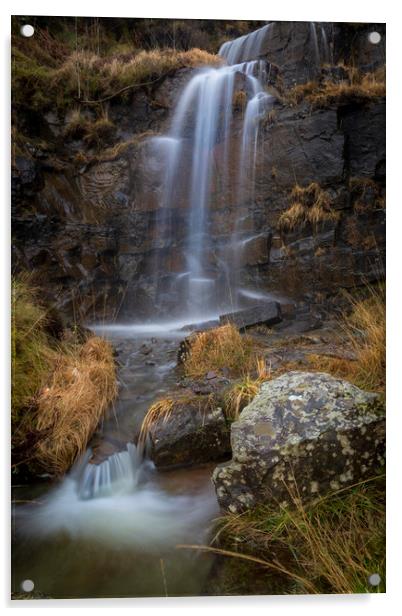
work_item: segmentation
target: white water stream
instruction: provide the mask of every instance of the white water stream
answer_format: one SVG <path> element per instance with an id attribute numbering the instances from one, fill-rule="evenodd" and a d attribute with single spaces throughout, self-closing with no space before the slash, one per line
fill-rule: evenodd
<path id="1" fill-rule="evenodd" d="M 190 321 L 205 320 L 205 314 L 236 308 L 238 304 L 238 274 L 241 252 L 238 241 L 243 231 L 240 212 L 233 208 L 232 195 L 227 188 L 231 183 L 243 201 L 252 200 L 258 147 L 260 122 L 273 104 L 273 97 L 265 91 L 263 83 L 266 76 L 266 62 L 257 58 L 263 38 L 269 34 L 270 24 L 254 33 L 223 45 L 218 53 L 228 64 L 218 68 L 205 68 L 197 71 L 181 93 L 174 112 L 169 134 L 151 139 L 151 145 L 165 161 L 163 184 L 160 202 L 161 212 L 161 227 L 165 229 L 165 240 L 168 245 L 174 244 L 177 233 L 176 209 L 178 203 L 183 202 L 184 238 L 179 247 L 183 257 L 183 271 L 177 273 L 171 292 L 176 293 L 182 315 L 191 315 Z M 221 201 L 220 207 L 226 206 L 234 210 L 230 241 L 220 244 L 216 237 L 213 216 L 217 199 Z M 156 265 L 155 276 L 158 284 L 165 274 L 165 264 L 161 258 Z M 242 114 L 235 113 L 236 96 L 240 96 L 244 107 Z"/>
<path id="2" fill-rule="evenodd" d="M 58 596 L 131 596 L 200 593 L 201 581 L 192 584 L 202 568 L 199 561 L 194 564 L 194 556 L 177 555 L 173 548 L 178 543 L 201 543 L 207 540 L 211 519 L 218 513 L 216 499 L 210 480 L 210 470 L 203 474 L 195 471 L 175 472 L 174 478 L 157 473 L 150 462 L 142 458 L 132 443 L 98 464 L 92 464 L 89 450 L 61 483 L 31 506 L 19 508 L 15 521 L 20 551 L 16 549 L 16 588 L 24 578 L 33 579 L 38 590 Z M 233 194 L 225 192 L 225 187 L 235 179 L 235 188 L 244 201 L 253 201 L 261 121 L 273 104 L 273 97 L 264 90 L 266 63 L 258 58 L 264 38 L 269 35 L 273 24 L 268 24 L 255 32 L 222 45 L 219 53 L 227 64 L 219 68 L 206 68 L 195 72 L 179 98 L 168 135 L 153 139 L 153 145 L 160 151 L 165 162 L 161 205 L 163 226 L 173 237 L 175 224 L 172 214 L 179 200 L 185 201 L 185 236 L 183 246 L 184 266 L 177 274 L 173 290 L 182 309 L 180 316 L 155 323 L 106 326 L 98 330 L 117 340 L 132 338 L 154 344 L 153 339 L 163 340 L 184 338 L 186 327 L 198 320 L 206 321 L 216 319 L 222 309 L 235 309 L 243 300 L 262 301 L 271 299 L 270 295 L 244 285 L 238 275 L 242 251 L 260 234 L 246 229 L 244 211 L 237 212 L 224 246 L 214 244 L 212 214 L 217 192 L 229 207 Z M 137 373 L 136 388 L 144 378 L 154 385 L 154 396 L 163 390 L 163 383 L 173 371 L 175 361 L 167 361 L 165 372 L 150 367 Z M 223 163 L 222 192 L 218 191 L 215 160 L 218 150 Z M 239 91 L 247 97 L 243 112 L 235 118 L 234 101 Z M 166 583 L 164 570 L 160 562 L 167 554 L 171 561 L 171 576 Z M 133 395 L 127 399 L 132 415 L 137 411 Z M 161 276 L 165 263 L 159 261 L 155 275 Z M 96 580 L 96 571 L 102 579 Z"/>

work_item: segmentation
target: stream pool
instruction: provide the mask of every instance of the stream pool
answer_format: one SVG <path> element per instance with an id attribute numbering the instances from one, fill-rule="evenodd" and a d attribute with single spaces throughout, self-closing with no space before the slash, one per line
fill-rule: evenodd
<path id="1" fill-rule="evenodd" d="M 213 520 L 220 514 L 210 476 L 215 465 L 159 473 L 151 462 L 134 458 L 129 468 L 121 464 L 122 452 L 112 453 L 114 472 L 121 475 L 118 482 L 110 474 L 110 457 L 102 463 L 101 488 L 92 497 L 83 497 L 79 487 L 83 474 L 95 468 L 88 461 L 92 454 L 91 449 L 60 482 L 14 487 L 13 492 L 12 592 L 20 593 L 24 580 L 32 580 L 36 592 L 52 598 L 183 596 L 204 594 L 205 582 L 213 562 L 213 556 L 190 549 L 177 548 L 177 544 L 202 544 L 208 542 Z M 142 329 L 114 326 L 101 332 L 111 339 L 118 353 L 120 394 L 113 413 L 103 424 L 98 440 L 102 449 L 102 440 L 123 443 L 132 441 L 150 403 L 172 387 L 177 380 L 176 361 L 178 342 L 187 334 L 180 330 L 147 327 Z"/>

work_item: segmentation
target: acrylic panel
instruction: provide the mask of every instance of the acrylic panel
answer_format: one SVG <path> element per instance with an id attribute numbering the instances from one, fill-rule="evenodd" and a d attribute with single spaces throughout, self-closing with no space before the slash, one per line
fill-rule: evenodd
<path id="1" fill-rule="evenodd" d="M 385 592 L 385 23 L 354 23 L 14 16 L 12 20 L 12 595 L 13 599 L 139 597 Z"/>

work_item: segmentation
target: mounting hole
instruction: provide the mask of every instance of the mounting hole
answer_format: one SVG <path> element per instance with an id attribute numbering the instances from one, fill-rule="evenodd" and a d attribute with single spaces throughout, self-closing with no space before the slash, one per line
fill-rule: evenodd
<path id="1" fill-rule="evenodd" d="M 24 592 L 31 592 L 34 588 L 34 582 L 28 578 L 21 583 L 21 587 Z"/>
<path id="2" fill-rule="evenodd" d="M 369 42 L 375 45 L 379 44 L 381 40 L 381 36 L 379 32 L 375 31 L 369 33 L 368 38 Z"/>
<path id="3" fill-rule="evenodd" d="M 374 573 L 369 576 L 368 581 L 371 586 L 378 586 L 380 583 L 381 582 L 381 578 L 379 574 L 378 573 Z"/>
<path id="4" fill-rule="evenodd" d="M 29 24 L 26 24 L 22 26 L 20 30 L 22 36 L 27 37 L 32 37 L 35 31 L 33 26 Z"/>

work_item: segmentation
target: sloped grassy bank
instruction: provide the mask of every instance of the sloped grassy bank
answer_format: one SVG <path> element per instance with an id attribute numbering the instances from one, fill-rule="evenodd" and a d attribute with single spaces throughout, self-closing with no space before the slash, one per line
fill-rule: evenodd
<path id="1" fill-rule="evenodd" d="M 208 582 L 208 594 L 300 594 L 385 592 L 385 479 L 383 474 L 370 480 L 329 495 L 306 506 L 302 505 L 297 494 L 293 494 L 294 506 L 290 508 L 271 506 L 262 506 L 238 515 L 223 516 L 218 522 L 215 536 L 211 545 L 201 549 L 214 552 L 219 556 Z M 376 586 L 370 584 L 370 577 L 373 573 L 380 575 L 380 584 Z"/>
<path id="2" fill-rule="evenodd" d="M 65 473 L 84 450 L 100 419 L 104 416 L 117 394 L 116 368 L 111 345 L 101 338 L 92 335 L 77 326 L 64 328 L 52 310 L 40 301 L 40 290 L 32 287 L 27 280 L 20 279 L 12 281 L 12 326 L 11 333 L 12 361 L 12 409 L 11 413 L 12 445 L 12 473 L 19 476 L 25 473 L 59 475 Z"/>

